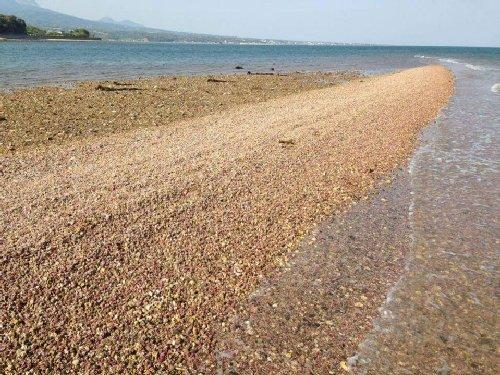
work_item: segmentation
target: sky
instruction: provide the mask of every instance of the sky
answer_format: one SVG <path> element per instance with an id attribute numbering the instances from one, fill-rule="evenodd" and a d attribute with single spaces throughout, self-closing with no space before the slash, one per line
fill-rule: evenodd
<path id="1" fill-rule="evenodd" d="M 500 46 L 500 0 L 248 0 L 244 1 L 236 0 L 37 0 L 40 6 L 89 19 L 99 19 L 103 17 L 111 17 L 118 20 L 129 19 L 147 26 L 169 30 L 246 37 L 311 41 L 389 44 L 406 45 Z"/>

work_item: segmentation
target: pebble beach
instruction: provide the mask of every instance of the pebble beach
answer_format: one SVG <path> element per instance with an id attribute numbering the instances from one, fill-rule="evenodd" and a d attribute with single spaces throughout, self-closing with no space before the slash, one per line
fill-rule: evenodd
<path id="1" fill-rule="evenodd" d="M 233 337 L 233 317 L 248 314 L 247 300 L 265 279 L 284 268 L 302 240 L 321 222 L 364 198 L 407 161 L 415 147 L 420 130 L 436 118 L 453 92 L 453 74 L 442 66 L 433 65 L 367 78 L 353 72 L 296 74 L 264 76 L 231 75 L 207 77 L 167 77 L 126 81 L 84 82 L 72 88 L 39 88 L 0 94 L 0 261 L 2 265 L 0 299 L 1 369 L 6 373 L 204 373 L 217 373 L 219 338 Z M 373 314 L 381 296 L 359 295 L 352 303 L 356 318 L 370 325 L 361 307 L 374 305 L 366 314 Z M 349 345 L 355 346 L 367 330 L 361 330 Z"/>

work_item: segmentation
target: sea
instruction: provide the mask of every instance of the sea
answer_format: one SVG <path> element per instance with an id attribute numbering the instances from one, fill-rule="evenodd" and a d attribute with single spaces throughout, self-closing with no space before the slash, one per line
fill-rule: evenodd
<path id="1" fill-rule="evenodd" d="M 428 64 L 436 61 L 446 65 L 463 64 L 470 70 L 483 71 L 498 71 L 500 67 L 500 48 L 421 47 L 367 46 L 335 45 L 239 45 L 205 44 L 137 43 L 90 41 L 81 42 L 76 41 L 9 41 L 0 43 L 0 89 L 7 90 L 38 85 L 66 84 L 83 80 L 125 79 L 146 76 L 211 74 L 224 73 L 268 72 L 272 69 L 278 72 L 356 70 L 368 74 L 375 74 Z M 242 66 L 243 70 L 235 70 L 235 66 Z M 498 83 L 497 79 L 491 86 Z"/>

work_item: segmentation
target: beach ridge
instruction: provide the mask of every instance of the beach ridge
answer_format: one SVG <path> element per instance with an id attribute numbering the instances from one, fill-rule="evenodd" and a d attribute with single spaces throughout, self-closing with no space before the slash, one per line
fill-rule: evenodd
<path id="1" fill-rule="evenodd" d="M 1 154 L 2 191 L 0 205 L 6 217 L 0 230 L 3 296 L 0 303 L 3 325 L 0 332 L 6 339 L 0 366 L 14 372 L 39 370 L 119 373 L 125 371 L 215 371 L 215 334 L 229 329 L 227 323 L 264 277 L 287 263 L 287 257 L 314 225 L 370 193 L 376 183 L 405 163 L 414 149 L 419 131 L 436 117 L 453 92 L 453 74 L 442 66 L 426 66 L 383 76 L 357 79 L 327 88 L 294 93 L 251 104 L 240 104 L 207 116 L 182 120 L 169 126 L 149 127 L 68 142 Z"/>

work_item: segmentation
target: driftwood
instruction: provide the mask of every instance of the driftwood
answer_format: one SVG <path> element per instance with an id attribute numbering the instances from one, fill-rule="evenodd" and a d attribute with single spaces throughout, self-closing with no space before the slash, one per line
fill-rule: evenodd
<path id="1" fill-rule="evenodd" d="M 258 75 L 267 76 L 271 76 L 275 75 L 274 73 L 270 73 L 258 72 L 254 72 L 256 73 L 249 71 L 248 71 L 247 75 Z"/>
<path id="2" fill-rule="evenodd" d="M 265 72 L 254 72 L 248 71 L 247 74 L 250 75 L 267 76 L 288 76 L 288 74 L 273 73 Z"/>
<path id="3" fill-rule="evenodd" d="M 290 139 L 288 140 L 279 140 L 278 143 L 283 145 L 285 146 L 290 145 L 294 145 L 297 143 L 294 140 Z"/>
<path id="4" fill-rule="evenodd" d="M 113 84 L 116 86 L 130 86 L 131 84 L 132 83 L 127 83 L 123 82 L 113 81 Z"/>
<path id="5" fill-rule="evenodd" d="M 225 83 L 229 81 L 225 80 L 224 80 L 212 78 L 208 78 L 207 81 L 207 82 L 218 83 Z"/>
<path id="6" fill-rule="evenodd" d="M 114 87 L 109 87 L 101 85 L 97 85 L 95 89 L 101 91 L 113 92 L 116 91 L 139 91 L 143 89 L 132 87 L 118 87 L 120 88 Z"/>

